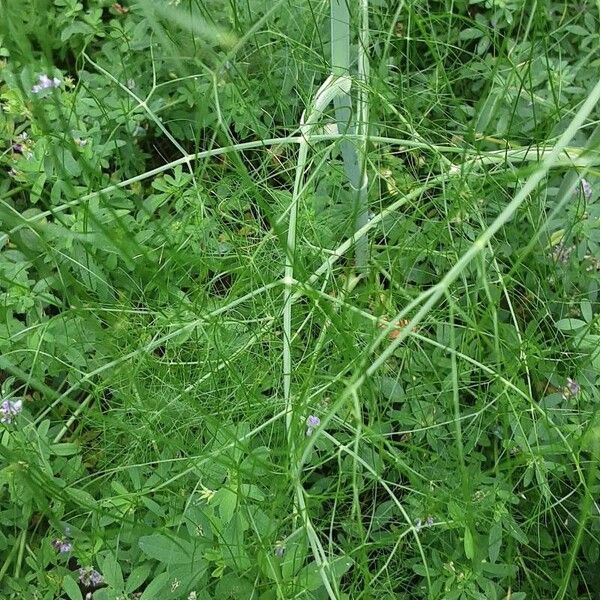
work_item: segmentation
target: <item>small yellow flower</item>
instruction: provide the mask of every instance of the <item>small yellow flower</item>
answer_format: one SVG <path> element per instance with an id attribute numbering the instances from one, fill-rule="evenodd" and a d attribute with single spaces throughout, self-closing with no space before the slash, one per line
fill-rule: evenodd
<path id="1" fill-rule="evenodd" d="M 201 485 L 201 490 L 199 493 L 200 498 L 208 503 L 210 502 L 216 493 L 214 490 L 211 490 L 203 485 Z"/>

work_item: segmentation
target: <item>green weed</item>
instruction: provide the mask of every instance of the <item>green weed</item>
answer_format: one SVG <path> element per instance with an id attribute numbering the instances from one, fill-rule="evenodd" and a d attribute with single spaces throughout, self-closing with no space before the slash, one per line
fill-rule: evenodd
<path id="1" fill-rule="evenodd" d="M 600 423 L 598 419 L 600 368 L 600 163 L 599 3 L 480 0 L 408 1 L 224 0 L 24 0 L 0 6 L 0 316 L 0 598 L 49 600 L 282 599 L 572 600 L 597 598 L 600 592 Z"/>

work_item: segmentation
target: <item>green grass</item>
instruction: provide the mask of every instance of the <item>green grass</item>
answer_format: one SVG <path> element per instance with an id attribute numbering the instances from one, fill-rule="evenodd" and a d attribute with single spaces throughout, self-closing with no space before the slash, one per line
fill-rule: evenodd
<path id="1" fill-rule="evenodd" d="M 3 415 L 20 399 L 24 409 L 0 426 L 0 599 L 261 599 L 593 600 L 600 594 L 600 485 L 599 472 L 600 291 L 599 4 L 590 2 L 360 2 L 183 0 L 179 2 L 28 0 L 2 6 L 0 33 L 1 168 L 0 191 L 0 363 Z M 61 81 L 55 89 L 31 92 L 42 72 Z M 78 570 L 96 568 L 103 582 L 93 586 Z"/>

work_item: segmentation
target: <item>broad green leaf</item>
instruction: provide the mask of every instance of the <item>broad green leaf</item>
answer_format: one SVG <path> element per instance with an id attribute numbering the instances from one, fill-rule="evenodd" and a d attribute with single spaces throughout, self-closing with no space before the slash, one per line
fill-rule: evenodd
<path id="1" fill-rule="evenodd" d="M 490 528 L 489 539 L 488 552 L 490 560 L 493 564 L 497 561 L 502 543 L 502 526 L 501 522 L 497 522 Z"/>
<path id="2" fill-rule="evenodd" d="M 593 313 L 592 306 L 589 300 L 583 300 L 580 304 L 581 313 L 586 323 L 591 323 L 593 317 Z"/>
<path id="3" fill-rule="evenodd" d="M 115 556 L 112 553 L 107 556 L 101 564 L 101 571 L 104 579 L 108 585 L 118 591 L 122 591 L 124 588 L 124 581 L 121 568 Z"/>
<path id="4" fill-rule="evenodd" d="M 522 544 L 528 544 L 528 539 L 526 535 L 516 522 L 512 519 L 503 519 L 504 528 L 509 535 Z"/>
<path id="5" fill-rule="evenodd" d="M 482 570 L 487 573 L 497 576 L 506 577 L 514 577 L 518 570 L 516 566 L 502 563 L 497 563 L 484 562 L 482 565 Z"/>
<path id="6" fill-rule="evenodd" d="M 460 32 L 459 37 L 460 40 L 466 40 L 479 39 L 483 34 L 481 30 L 476 28 L 465 28 Z"/>
<path id="7" fill-rule="evenodd" d="M 579 346 L 581 350 L 592 353 L 592 361 L 600 354 L 598 351 L 600 348 L 600 335 L 591 334 L 586 331 L 585 333 L 578 334 L 576 341 Z M 594 351 L 596 354 L 596 356 L 593 355 Z"/>
<path id="8" fill-rule="evenodd" d="M 295 578 L 296 583 L 310 591 L 318 590 L 323 584 L 323 582 L 320 569 L 316 563 L 312 562 L 301 570 Z M 329 561 L 328 569 L 325 572 L 330 574 L 338 581 L 345 572 L 350 568 L 353 563 L 352 559 L 346 555 L 342 555 Z"/>
<path id="9" fill-rule="evenodd" d="M 70 456 L 78 453 L 79 449 L 78 445 L 74 443 L 57 443 L 50 446 L 51 453 L 57 456 Z"/>
<path id="10" fill-rule="evenodd" d="M 72 499 L 81 505 L 87 508 L 94 507 L 96 504 L 94 497 L 89 493 L 82 490 L 72 487 L 67 490 Z"/>
<path id="11" fill-rule="evenodd" d="M 38 432 L 38 436 L 43 439 L 43 438 L 47 437 L 50 425 L 50 421 L 46 419 L 42 421 L 38 427 L 37 432 Z"/>
<path id="12" fill-rule="evenodd" d="M 574 25 L 568 25 L 564 28 L 569 32 L 579 36 L 589 37 L 591 34 L 589 31 L 579 25 L 578 25 L 572 24 Z"/>
<path id="13" fill-rule="evenodd" d="M 382 394 L 386 399 L 394 401 L 398 401 L 403 399 L 405 394 L 404 390 L 402 386 L 398 380 L 394 378 L 386 376 L 382 376 L 379 380 L 379 384 L 380 390 Z"/>
<path id="14" fill-rule="evenodd" d="M 63 589 L 70 599 L 71 600 L 83 600 L 83 597 L 79 588 L 78 584 L 69 575 L 63 579 Z"/>
<path id="15" fill-rule="evenodd" d="M 160 595 L 163 589 L 167 584 L 170 578 L 169 573 L 161 573 L 152 581 L 144 591 L 139 600 L 153 600 L 157 598 L 161 598 L 164 596 Z"/>
<path id="16" fill-rule="evenodd" d="M 221 488 L 216 493 L 213 500 L 213 504 L 219 507 L 219 514 L 224 525 L 227 525 L 231 520 L 236 509 L 237 503 L 237 494 L 227 488 Z"/>
<path id="17" fill-rule="evenodd" d="M 285 541 L 285 551 L 281 563 L 281 569 L 282 577 L 287 580 L 293 577 L 304 565 L 308 550 L 308 539 L 305 528 L 301 527 L 292 533 Z"/>
<path id="18" fill-rule="evenodd" d="M 474 542 L 472 534 L 469 528 L 466 526 L 464 536 L 464 546 L 465 554 L 468 559 L 472 559 L 474 556 Z"/>
<path id="19" fill-rule="evenodd" d="M 163 507 L 158 503 L 154 500 L 145 496 L 141 496 L 140 500 L 149 511 L 156 515 L 160 517 L 164 517 L 165 512 Z"/>
<path id="20" fill-rule="evenodd" d="M 32 186 L 30 198 L 31 198 L 31 202 L 36 203 L 41 196 L 44 186 L 46 179 L 46 173 L 41 173 L 36 179 L 33 186 Z"/>
<path id="21" fill-rule="evenodd" d="M 152 568 L 152 566 L 149 562 L 135 567 L 131 572 L 127 580 L 125 587 L 125 592 L 130 594 L 135 591 L 145 582 L 149 575 Z"/>
<path id="22" fill-rule="evenodd" d="M 180 598 L 180 591 L 186 589 L 203 587 L 201 580 L 205 575 L 208 569 L 209 563 L 198 555 L 193 562 L 185 565 L 179 565 L 168 568 L 169 582 L 178 582 L 179 586 L 175 589 L 171 586 L 166 590 L 169 592 L 172 590 L 177 593 L 163 593 L 159 600 L 170 598 Z"/>
<path id="23" fill-rule="evenodd" d="M 233 573 L 230 573 L 221 578 L 221 579 L 217 584 L 215 592 L 216 592 L 216 597 L 224 599 L 229 598 L 239 599 L 242 598 L 252 598 L 253 594 L 253 583 L 246 579 L 238 576 Z"/>
<path id="24" fill-rule="evenodd" d="M 143 553 L 149 557 L 155 559 L 164 564 L 184 564 L 192 562 L 192 548 L 190 543 L 184 540 L 176 539 L 160 534 L 152 534 L 154 535 L 140 537 L 138 544 Z"/>
<path id="25" fill-rule="evenodd" d="M 246 548 L 244 537 L 244 533 L 248 527 L 248 523 L 238 511 L 233 517 L 229 523 L 222 531 L 223 555 L 223 559 L 226 565 L 236 570 L 250 569 L 252 564 Z"/>
<path id="26" fill-rule="evenodd" d="M 598 564 L 600 557 L 600 549 L 599 544 L 595 542 L 590 540 L 590 542 L 583 545 L 583 552 L 589 564 Z"/>
<path id="27" fill-rule="evenodd" d="M 581 438 L 581 444 L 582 448 L 591 453 L 596 459 L 600 458 L 600 425 L 596 425 L 588 429 Z"/>
<path id="28" fill-rule="evenodd" d="M 62 154 L 61 158 L 62 158 L 64 168 L 71 177 L 78 177 L 81 173 L 81 167 L 75 159 L 70 151 L 65 149 Z"/>
<path id="29" fill-rule="evenodd" d="M 586 322 L 579 319 L 570 318 L 566 318 L 558 321 L 556 324 L 557 329 L 564 331 L 570 331 L 579 329 L 586 326 Z"/>

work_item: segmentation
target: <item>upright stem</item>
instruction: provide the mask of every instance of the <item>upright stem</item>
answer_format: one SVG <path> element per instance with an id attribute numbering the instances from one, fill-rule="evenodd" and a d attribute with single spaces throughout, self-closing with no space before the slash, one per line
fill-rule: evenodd
<path id="1" fill-rule="evenodd" d="M 358 191 L 358 211 L 357 209 L 355 231 L 360 230 L 368 221 L 368 203 L 367 144 L 369 132 L 369 99 L 368 95 L 369 73 L 369 62 L 368 57 L 369 35 L 368 0 L 360 0 L 360 20 L 358 54 L 358 79 L 359 83 L 358 98 L 358 133 L 360 137 L 358 141 L 359 145 L 358 155 L 360 160 L 360 183 Z M 369 251 L 368 238 L 364 236 L 356 245 L 356 264 L 358 269 L 366 269 L 369 259 Z"/>
<path id="2" fill-rule="evenodd" d="M 353 199 L 354 232 L 359 229 L 368 221 L 367 198 L 366 160 L 360 160 L 356 143 L 344 138 L 340 145 L 345 172 Z M 350 67 L 350 47 L 351 43 L 350 26 L 350 15 L 347 0 L 331 0 L 330 6 L 331 10 L 330 20 L 331 32 L 331 66 L 333 75 L 349 75 Z M 361 0 L 361 33 L 359 46 L 365 45 L 359 56 L 359 79 L 362 88 L 359 101 L 359 131 L 364 132 L 367 119 L 366 79 L 368 75 L 368 63 L 366 59 L 366 44 L 368 40 L 368 23 L 366 19 L 368 0 Z M 356 126 L 353 121 L 352 100 L 349 90 L 334 98 L 335 114 L 339 133 L 343 135 L 348 134 L 353 136 L 356 132 Z M 360 270 L 365 269 L 368 263 L 368 239 L 365 235 L 357 241 L 355 253 L 356 267 Z M 361 144 L 362 150 L 366 149 L 366 142 Z"/>
<path id="3" fill-rule="evenodd" d="M 294 300 L 294 272 L 296 257 L 297 225 L 298 206 L 302 195 L 305 170 L 307 168 L 310 137 L 315 125 L 325 109 L 341 95 L 349 93 L 351 82 L 349 77 L 341 75 L 331 75 L 317 91 L 313 103 L 303 116 L 300 126 L 301 137 L 292 198 L 289 215 L 284 276 L 283 337 L 283 387 L 285 407 L 285 417 L 291 477 L 295 491 L 295 512 L 301 516 L 309 534 L 309 538 L 324 585 L 330 598 L 335 600 L 340 596 L 336 590 L 335 578 L 331 574 L 327 560 L 312 526 L 304 501 L 297 456 L 296 438 L 299 428 L 295 420 L 297 416 L 292 390 L 292 308 Z"/>
<path id="4" fill-rule="evenodd" d="M 348 0 L 331 0 L 330 8 L 331 46 L 331 67 L 333 75 L 348 75 L 350 63 L 350 17 L 348 5 Z"/>

